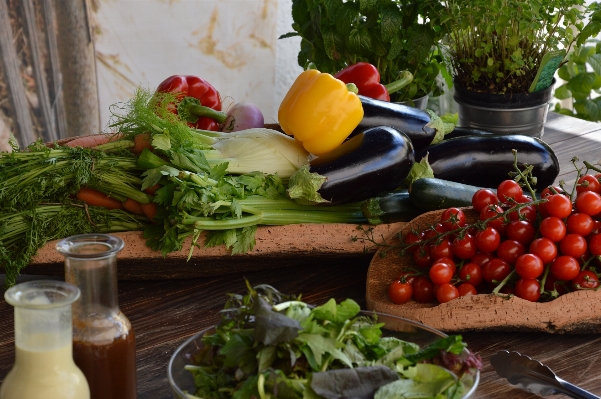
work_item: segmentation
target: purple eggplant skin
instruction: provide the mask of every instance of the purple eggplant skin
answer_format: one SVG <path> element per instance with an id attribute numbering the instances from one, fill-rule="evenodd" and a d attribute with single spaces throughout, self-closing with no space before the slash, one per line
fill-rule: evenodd
<path id="1" fill-rule="evenodd" d="M 388 126 L 396 129 L 406 134 L 411 140 L 415 151 L 417 152 L 431 144 L 435 136 L 436 132 L 434 128 L 426 126 L 431 120 L 430 115 L 425 111 L 412 107 L 406 105 L 373 99 L 359 95 L 363 107 L 364 115 L 361 121 L 351 134 L 351 137 L 360 132 L 372 127 L 383 126 Z"/>
<path id="2" fill-rule="evenodd" d="M 559 162 L 553 150 L 541 139 L 523 135 L 492 135 L 488 136 L 465 136 L 449 139 L 428 147 L 416 154 L 416 161 L 419 161 L 426 156 L 436 178 L 480 187 L 495 188 L 504 180 L 511 179 L 508 172 L 515 172 L 513 149 L 517 151 L 517 165 L 522 171 L 525 164 L 533 166 L 532 174 L 538 180 L 533 187 L 539 192 L 546 187 L 553 184 L 559 173 Z"/>
<path id="3" fill-rule="evenodd" d="M 333 205 L 366 200 L 380 193 L 393 190 L 399 187 L 408 175 L 414 163 L 415 157 L 414 149 L 411 141 L 407 135 L 393 128 L 386 126 L 380 126 L 365 130 L 346 141 L 334 150 L 310 162 L 309 171 L 328 178 L 318 191 L 323 198 L 330 201 L 327 205 Z"/>

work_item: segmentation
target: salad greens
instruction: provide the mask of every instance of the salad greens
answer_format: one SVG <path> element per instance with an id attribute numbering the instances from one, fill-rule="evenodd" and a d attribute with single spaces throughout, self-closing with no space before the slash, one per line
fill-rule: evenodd
<path id="1" fill-rule="evenodd" d="M 338 303 L 333 299 L 320 306 L 314 307 L 291 295 L 284 295 L 269 285 L 250 286 L 247 281 L 247 295 L 230 294 L 214 331 L 203 337 L 204 346 L 192 357 L 193 363 L 184 367 L 193 374 L 197 389 L 189 398 L 217 399 L 276 398 L 325 398 L 329 399 L 358 398 L 394 399 L 399 398 L 462 398 L 473 381 L 475 371 L 482 366 L 480 358 L 465 350 L 466 345 L 458 335 L 442 338 L 425 347 L 390 336 L 383 336 L 384 323 L 378 322 L 377 316 L 362 312 L 355 301 L 347 299 Z"/>

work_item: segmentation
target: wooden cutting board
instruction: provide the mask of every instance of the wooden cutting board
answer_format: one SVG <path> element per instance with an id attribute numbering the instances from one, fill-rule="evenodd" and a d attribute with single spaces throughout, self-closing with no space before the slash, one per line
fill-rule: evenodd
<path id="1" fill-rule="evenodd" d="M 256 235 L 256 245 L 253 250 L 245 254 L 232 255 L 223 246 L 204 248 L 204 239 L 199 239 L 200 248 L 195 248 L 189 261 L 190 239 L 185 242 L 182 250 L 164 255 L 147 247 L 141 232 L 126 232 L 113 234 L 125 240 L 125 247 L 118 255 L 118 265 L 119 279 L 128 280 L 139 280 L 190 278 L 230 274 L 239 274 L 246 271 L 301 266 L 310 262 L 320 262 L 327 268 L 328 262 L 346 260 L 361 260 L 367 264 L 376 250 L 366 238 L 363 232 L 355 224 L 298 224 L 282 226 L 259 226 Z M 21 272 L 27 274 L 63 275 L 63 257 L 55 249 L 57 241 L 51 241 L 40 249 L 30 264 Z M 367 229 L 373 227 L 374 237 L 388 237 L 402 227 L 404 222 L 375 226 L 363 226 Z"/>
<path id="2" fill-rule="evenodd" d="M 416 320 L 429 326 L 447 332 L 476 331 L 538 331 L 561 334 L 572 333 L 601 333 L 601 291 L 581 291 L 565 294 L 550 302 L 530 302 L 514 296 L 508 299 L 490 294 L 482 294 L 466 297 L 461 297 L 444 304 L 422 304 L 412 301 L 402 305 L 395 305 L 388 299 L 387 288 L 405 265 L 413 261 L 409 258 L 399 256 L 398 251 L 387 250 L 384 257 L 382 248 L 377 250 L 372 259 L 368 270 L 366 288 L 366 304 L 368 309 Z M 421 229 L 437 222 L 442 211 L 434 211 L 419 216 L 392 234 L 389 244 L 396 245 L 400 243 L 399 238 L 416 228 Z M 477 216 L 473 208 L 465 209 L 468 220 L 475 220 Z"/>

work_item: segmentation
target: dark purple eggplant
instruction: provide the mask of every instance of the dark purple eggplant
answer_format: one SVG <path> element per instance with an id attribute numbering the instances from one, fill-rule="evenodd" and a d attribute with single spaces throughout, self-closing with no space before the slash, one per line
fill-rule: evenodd
<path id="1" fill-rule="evenodd" d="M 427 126 L 431 119 L 429 114 L 425 111 L 410 106 L 373 99 L 360 95 L 359 97 L 363 106 L 364 114 L 363 118 L 355 130 L 351 133 L 351 137 L 369 128 L 381 126 L 388 126 L 396 129 L 406 134 L 410 139 L 416 152 L 430 145 L 436 134 L 436 129 Z"/>
<path id="2" fill-rule="evenodd" d="M 365 200 L 379 193 L 393 190 L 399 187 L 408 175 L 414 163 L 414 150 L 411 140 L 404 134 L 393 128 L 385 126 L 381 126 L 365 130 L 345 142 L 333 151 L 311 161 L 308 166 L 310 174 L 317 174 L 326 178 L 317 191 L 326 202 L 322 205 L 334 205 Z M 297 194 L 305 183 L 299 180 L 303 173 L 303 168 L 290 178 L 288 193 L 298 202 L 307 203 L 302 195 Z"/>
<path id="3" fill-rule="evenodd" d="M 496 188 L 502 181 L 510 178 L 508 172 L 515 172 L 513 148 L 517 151 L 518 166 L 523 169 L 525 164 L 533 165 L 533 176 L 537 178 L 535 188 L 539 191 L 554 183 L 559 173 L 559 165 L 557 157 L 551 148 L 544 142 L 537 138 L 521 135 L 493 135 L 489 136 L 464 136 L 450 139 L 428 147 L 416 154 L 416 162 L 427 156 L 436 178 L 476 186 L 491 188 Z"/>
<path id="4" fill-rule="evenodd" d="M 445 134 L 444 139 L 445 140 L 466 136 L 489 136 L 494 135 L 494 133 L 487 131 L 479 129 L 467 127 L 455 127 L 452 132 Z"/>

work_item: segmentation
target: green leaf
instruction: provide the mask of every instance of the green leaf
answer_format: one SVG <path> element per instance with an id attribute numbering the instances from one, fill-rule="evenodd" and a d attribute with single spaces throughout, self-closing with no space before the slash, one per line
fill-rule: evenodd
<path id="1" fill-rule="evenodd" d="M 587 60 L 589 64 L 593 70 L 596 74 L 601 76 L 601 54 L 597 53 L 590 55 Z"/>
<path id="2" fill-rule="evenodd" d="M 432 169 L 428 162 L 427 155 L 418 162 L 415 162 L 412 167 L 408 175 L 403 184 L 407 187 L 410 187 L 412 183 L 421 178 L 431 178 L 435 177 Z"/>
<path id="3" fill-rule="evenodd" d="M 560 100 L 566 99 L 572 97 L 572 94 L 568 87 L 567 83 L 556 88 L 554 94 L 555 97 Z"/>
<path id="4" fill-rule="evenodd" d="M 317 366 L 317 370 L 321 369 L 325 355 L 329 354 L 334 358 L 339 360 L 349 368 L 353 368 L 352 362 L 348 358 L 337 346 L 337 341 L 331 338 L 325 337 L 321 335 L 313 334 L 309 334 L 302 332 L 296 337 L 296 341 L 305 344 L 311 351 L 314 357 Z"/>
<path id="5" fill-rule="evenodd" d="M 271 305 L 266 302 L 263 298 L 259 297 L 255 303 L 255 307 L 254 311 L 256 320 L 253 334 L 254 340 L 269 346 L 274 346 L 284 342 L 290 341 L 297 337 L 301 328 L 300 323 L 296 320 L 292 319 L 281 313 L 272 310 Z"/>
<path id="6" fill-rule="evenodd" d="M 152 146 L 156 149 L 167 151 L 171 149 L 171 142 L 169 136 L 165 134 L 154 134 L 152 137 Z"/>
<path id="7" fill-rule="evenodd" d="M 366 14 L 374 12 L 378 10 L 378 0 L 359 0 L 359 5 L 361 13 L 362 13 Z"/>
<path id="8" fill-rule="evenodd" d="M 336 305 L 336 302 L 333 298 L 324 304 L 313 309 L 312 313 L 315 318 L 322 320 L 326 320 L 339 323 L 349 319 L 357 315 L 360 311 L 360 307 L 356 302 L 351 299 L 347 299 Z"/>
<path id="9" fill-rule="evenodd" d="M 313 373 L 310 386 L 316 393 L 322 397 L 330 399 L 357 398 L 371 398 L 378 388 L 382 386 L 398 380 L 399 376 L 394 371 L 387 367 L 383 366 L 371 366 L 367 367 L 360 367 L 352 369 L 344 369 L 330 370 L 323 372 Z"/>
<path id="10" fill-rule="evenodd" d="M 327 178 L 316 173 L 310 173 L 308 165 L 305 165 L 290 177 L 287 192 L 288 196 L 301 204 L 313 204 L 326 203 L 330 201 L 324 199 L 318 192 L 318 191 L 325 182 Z"/>
<path id="11" fill-rule="evenodd" d="M 368 29 L 364 27 L 354 29 L 350 32 L 348 42 L 349 46 L 349 50 L 355 53 L 363 55 L 368 54 L 372 46 L 371 35 Z"/>
<path id="12" fill-rule="evenodd" d="M 393 39 L 399 35 L 400 29 L 402 25 L 402 16 L 401 12 L 396 3 L 392 2 L 385 6 L 382 6 L 380 12 L 381 12 L 380 33 L 382 40 L 386 43 L 391 43 Z"/>
<path id="13" fill-rule="evenodd" d="M 411 65 L 418 65 L 420 61 L 428 57 L 434 44 L 434 31 L 425 25 L 417 25 L 411 27 L 408 32 L 406 37 L 407 57 L 408 63 Z"/>
<path id="14" fill-rule="evenodd" d="M 408 378 L 395 381 L 380 388 L 375 394 L 374 399 L 390 399 L 413 398 L 436 398 L 451 386 L 456 383 L 456 378 L 447 370 L 439 366 L 431 364 L 418 364 L 413 371 L 414 379 Z"/>
<path id="15" fill-rule="evenodd" d="M 253 348 L 253 341 L 251 337 L 247 335 L 243 335 L 239 333 L 231 336 L 230 338 L 220 350 L 219 353 L 224 356 L 224 367 L 236 367 L 241 369 L 247 375 L 251 375 L 256 370 L 257 366 L 256 359 L 255 361 L 256 354 Z"/>
<path id="16" fill-rule="evenodd" d="M 578 94 L 582 94 L 586 93 L 588 95 L 591 91 L 596 78 L 595 73 L 580 73 L 569 80 L 567 84 L 567 88 L 573 93 L 575 98 Z"/>

